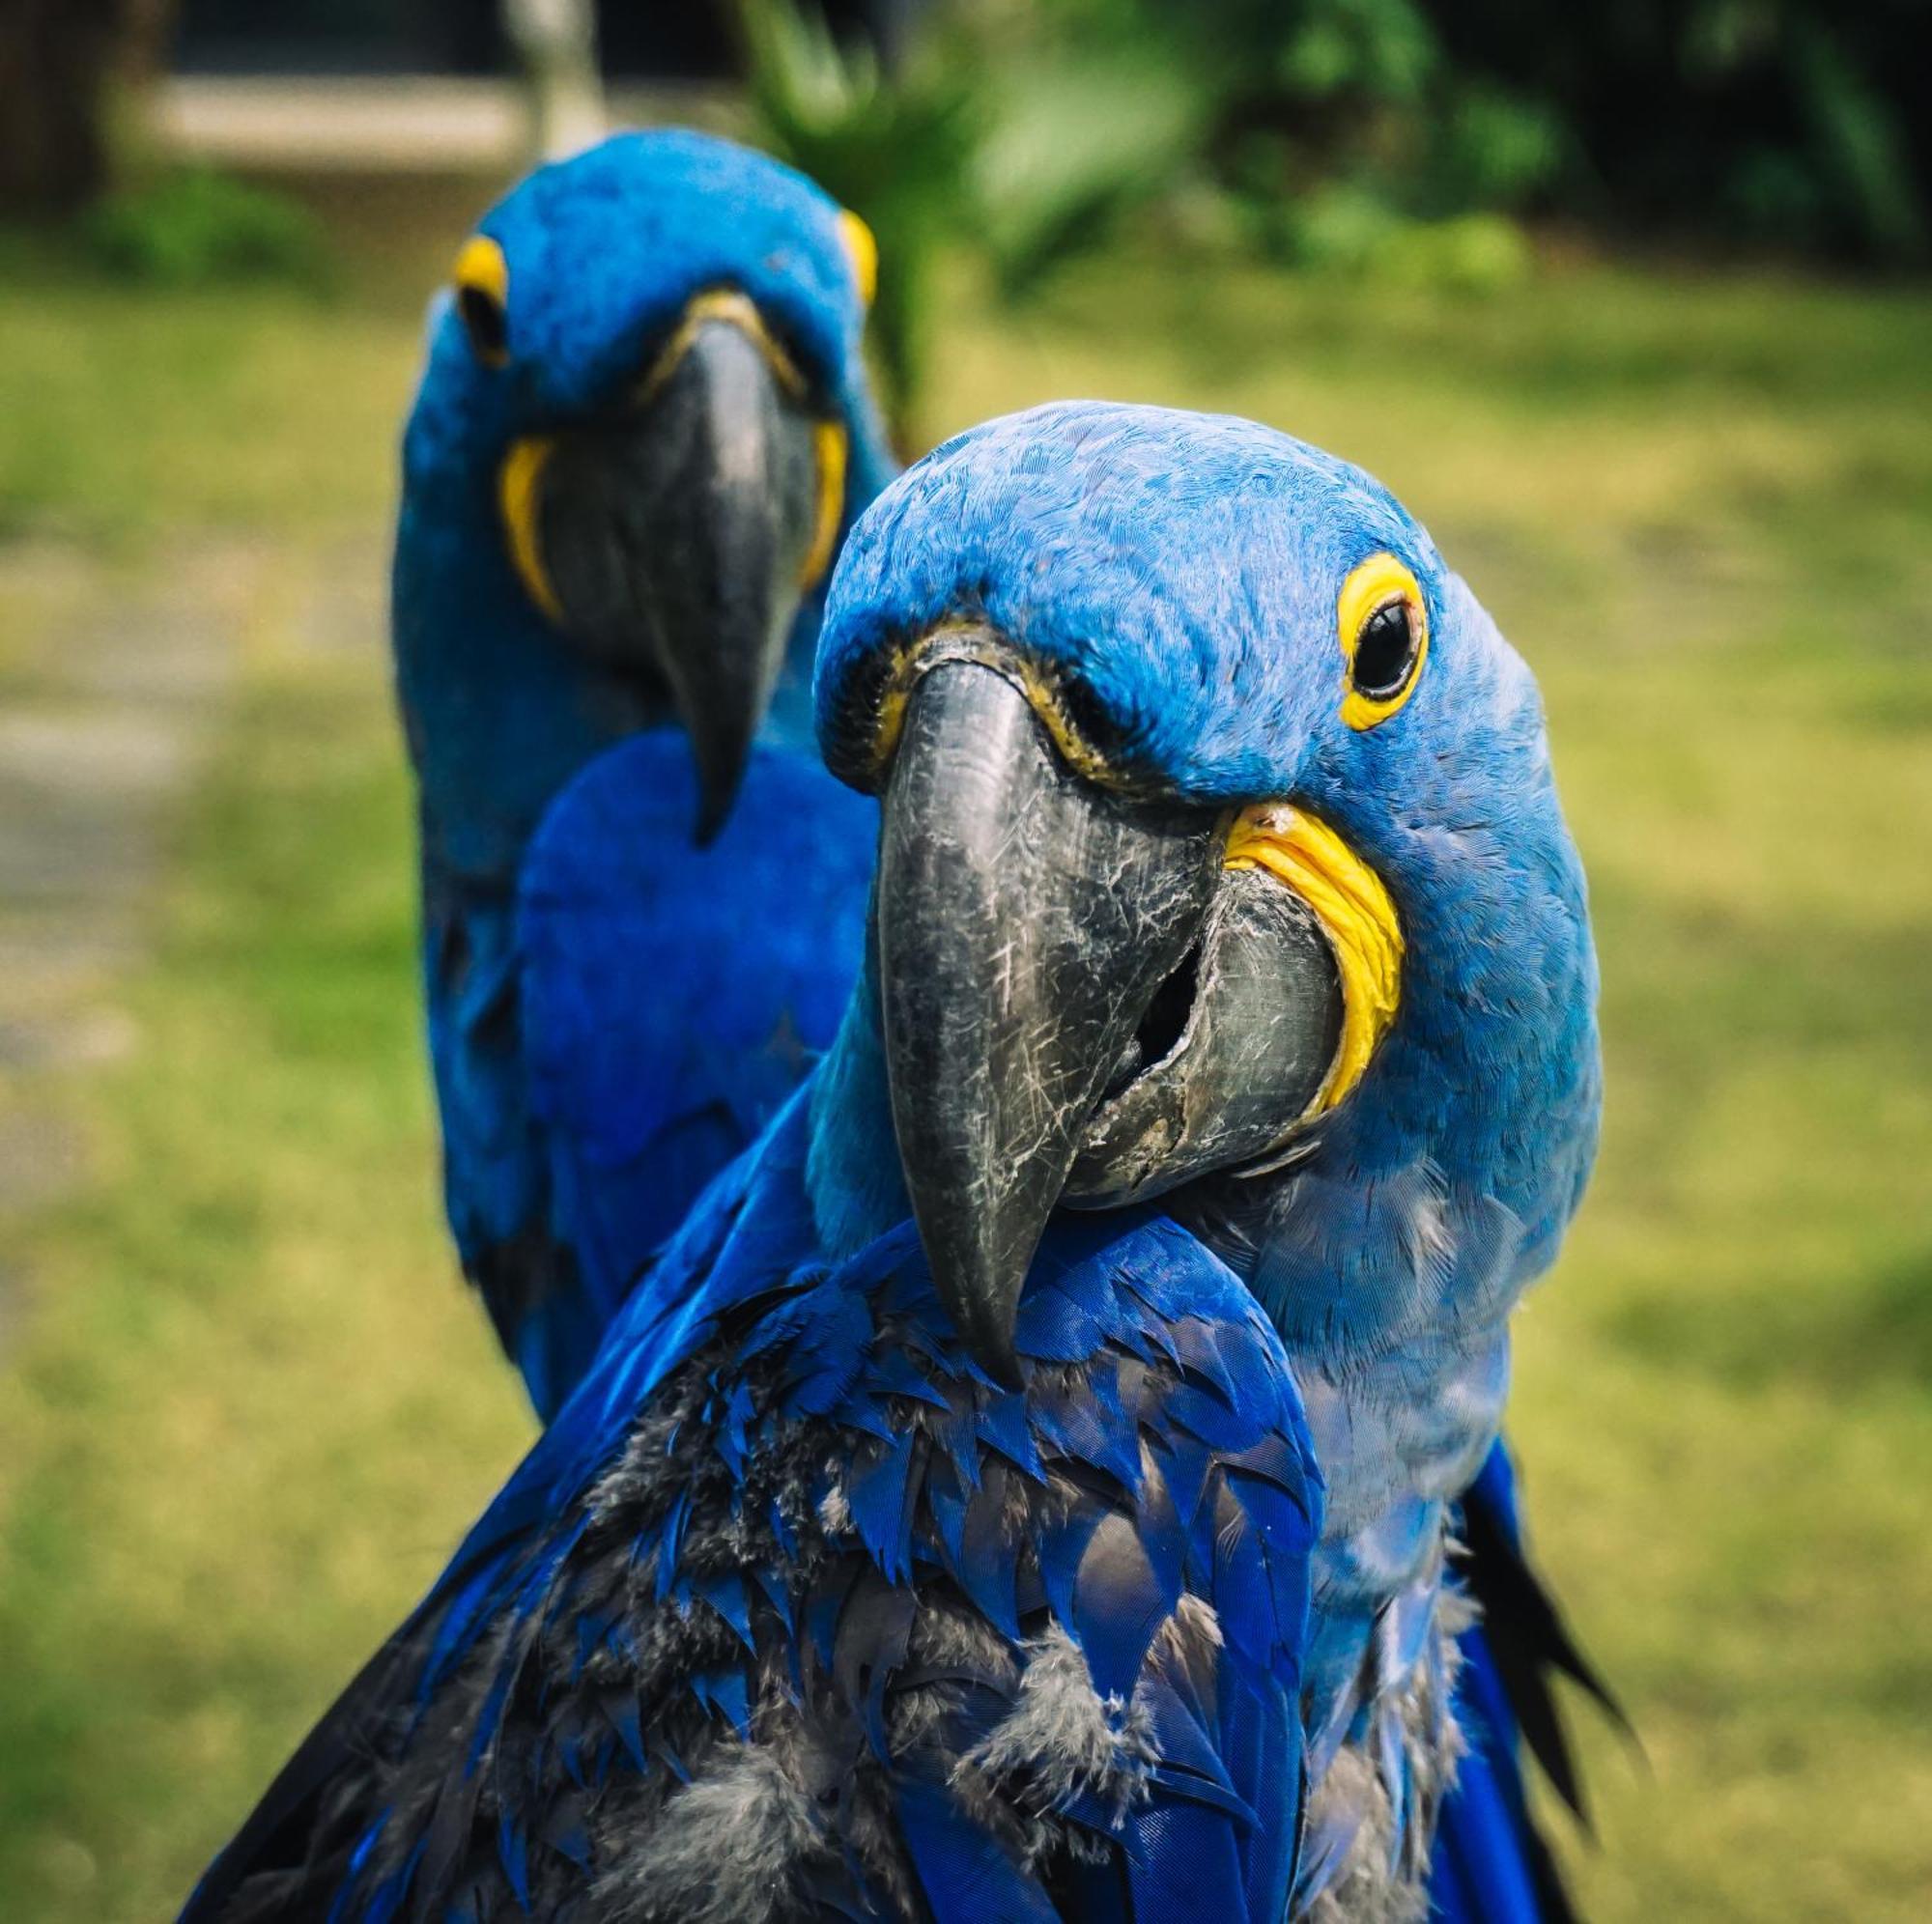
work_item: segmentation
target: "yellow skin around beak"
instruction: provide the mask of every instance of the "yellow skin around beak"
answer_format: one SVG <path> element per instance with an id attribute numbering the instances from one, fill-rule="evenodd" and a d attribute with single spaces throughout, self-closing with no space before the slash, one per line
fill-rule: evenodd
<path id="1" fill-rule="evenodd" d="M 1376 1049 L 1393 1022 L 1399 1004 L 1405 944 L 1393 901 L 1380 878 L 1327 825 L 1303 808 L 1283 803 L 1250 806 L 1237 816 L 1229 834 L 1224 860 L 1230 869 L 1264 869 L 1291 890 L 1317 917 L 1333 953 L 1343 992 L 1342 1027 L 1333 1062 L 1304 1119 L 1310 1119 L 1337 1106 L 1360 1081 Z"/>
<path id="2" fill-rule="evenodd" d="M 544 562 L 539 526 L 542 475 L 555 444 L 552 436 L 520 437 L 506 454 L 498 472 L 498 500 L 509 554 L 518 576 L 535 605 L 553 624 L 563 625 L 564 612 Z M 747 296 L 733 289 L 710 289 L 696 296 L 635 391 L 638 405 L 648 405 L 686 355 L 701 325 L 717 322 L 738 327 L 755 346 L 781 392 L 796 404 L 806 401 L 810 384 Z M 823 577 L 833 557 L 843 514 L 849 441 L 843 422 L 820 419 L 811 425 L 817 472 L 816 510 L 812 533 L 800 565 L 797 584 L 808 591 Z"/>

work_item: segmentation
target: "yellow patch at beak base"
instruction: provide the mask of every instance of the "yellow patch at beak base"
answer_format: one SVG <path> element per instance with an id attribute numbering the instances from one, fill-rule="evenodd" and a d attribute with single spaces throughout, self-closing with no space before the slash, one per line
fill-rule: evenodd
<path id="1" fill-rule="evenodd" d="M 877 241 L 870 228 L 865 220 L 849 210 L 841 210 L 838 221 L 839 238 L 852 269 L 862 306 L 869 309 L 876 296 L 879 261 Z"/>
<path id="2" fill-rule="evenodd" d="M 1230 830 L 1224 861 L 1228 869 L 1264 869 L 1299 897 L 1319 920 L 1333 953 L 1344 998 L 1341 1031 L 1331 1066 L 1303 1119 L 1310 1120 L 1339 1104 L 1359 1082 L 1377 1047 L 1394 1020 L 1399 1002 L 1405 944 L 1393 901 L 1380 878 L 1324 823 L 1304 809 L 1280 802 L 1244 808 Z"/>
<path id="3" fill-rule="evenodd" d="M 881 696 L 872 749 L 873 773 L 881 783 L 895 752 L 913 689 L 923 672 L 947 663 L 967 662 L 983 665 L 1002 675 L 1021 691 L 1049 734 L 1060 755 L 1075 773 L 1107 788 L 1122 785 L 1102 755 L 1088 743 L 1072 721 L 1056 687 L 1037 664 L 1011 648 L 984 623 L 965 618 L 944 620 L 895 656 Z"/>
<path id="4" fill-rule="evenodd" d="M 813 442 L 817 479 L 816 516 L 811 538 L 799 569 L 798 585 L 808 591 L 816 584 L 832 561 L 843 514 L 849 439 L 842 423 L 832 419 L 813 422 Z"/>
<path id="5" fill-rule="evenodd" d="M 539 609 L 555 624 L 564 625 L 563 609 L 545 567 L 538 526 L 542 474 L 555 447 L 552 437 L 531 435 L 514 441 L 498 472 L 498 497 L 509 552 L 517 575 Z"/>
<path id="6" fill-rule="evenodd" d="M 640 405 L 649 403 L 679 364 L 700 326 L 712 322 L 736 326 L 754 345 L 782 393 L 795 404 L 807 401 L 810 384 L 768 326 L 752 298 L 733 288 L 713 288 L 696 295 L 687 306 L 674 331 L 640 383 L 637 398 Z M 809 591 L 830 566 L 843 515 L 848 449 L 845 428 L 836 419 L 812 422 L 816 491 L 813 528 L 799 569 L 798 584 Z"/>
<path id="7" fill-rule="evenodd" d="M 736 326 L 757 350 L 781 391 L 794 402 L 804 402 L 810 389 L 804 376 L 766 324 L 756 305 L 742 292 L 729 288 L 711 288 L 694 297 L 639 384 L 635 398 L 639 406 L 647 404 L 665 384 L 684 357 L 701 325 L 715 322 Z"/>

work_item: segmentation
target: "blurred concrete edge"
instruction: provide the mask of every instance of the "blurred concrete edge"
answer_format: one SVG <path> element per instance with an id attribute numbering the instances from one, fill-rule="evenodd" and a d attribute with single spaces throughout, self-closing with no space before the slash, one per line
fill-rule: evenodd
<path id="1" fill-rule="evenodd" d="M 172 154 L 232 165 L 309 170 L 494 171 L 517 162 L 527 152 L 530 135 L 528 96 L 515 81 L 434 76 L 177 76 L 160 81 L 150 98 L 149 126 L 157 142 Z M 711 82 L 611 88 L 606 99 L 611 127 L 676 124 L 727 129 L 739 116 L 741 97 L 734 88 Z"/>

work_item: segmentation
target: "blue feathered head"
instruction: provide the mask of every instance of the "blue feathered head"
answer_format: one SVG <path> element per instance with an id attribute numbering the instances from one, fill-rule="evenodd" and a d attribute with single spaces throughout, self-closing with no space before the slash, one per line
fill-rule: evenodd
<path id="1" fill-rule="evenodd" d="M 531 174 L 486 213 L 458 256 L 452 286 L 434 316 L 425 389 L 462 417 L 451 424 L 470 456 L 500 454 L 512 439 L 618 405 L 652 362 L 695 297 L 712 290 L 742 293 L 827 414 L 846 424 L 865 458 L 879 460 L 879 434 L 862 362 L 860 339 L 878 267 L 865 226 L 793 168 L 724 140 L 686 130 L 623 133 Z M 439 445 L 421 446 L 412 433 L 409 467 L 438 466 Z M 887 478 L 874 465 L 863 501 Z"/>
<path id="2" fill-rule="evenodd" d="M 1094 403 L 1052 406 L 972 429 L 907 471 L 855 527 L 832 586 L 815 682 L 820 738 L 836 773 L 886 797 L 878 898 L 878 987 L 897 1132 L 915 1210 L 966 1317 L 992 1350 L 1045 1211 L 1061 1199 L 1094 1206 L 1207 1182 L 1264 1193 L 1273 1173 L 1323 1163 L 1369 1186 L 1426 1165 L 1437 1189 L 1477 1186 L 1531 1236 L 1554 1241 L 1588 1164 L 1597 1108 L 1594 974 L 1580 869 L 1556 803 L 1535 681 L 1416 522 L 1360 470 L 1273 431 L 1235 419 Z"/>
<path id="3" fill-rule="evenodd" d="M 429 801 L 448 816 L 542 802 L 593 746 L 650 720 L 674 714 L 691 735 L 705 788 L 702 834 L 718 827 L 794 637 L 809 651 L 824 577 L 846 524 L 892 470 L 862 363 L 861 337 L 876 267 L 868 231 L 795 170 L 724 141 L 688 131 L 627 133 L 530 175 L 484 216 L 432 312 L 427 364 L 404 444 L 404 509 L 397 554 L 396 635 L 402 689 Z M 494 770 L 497 796 L 484 792 L 477 763 Z"/>

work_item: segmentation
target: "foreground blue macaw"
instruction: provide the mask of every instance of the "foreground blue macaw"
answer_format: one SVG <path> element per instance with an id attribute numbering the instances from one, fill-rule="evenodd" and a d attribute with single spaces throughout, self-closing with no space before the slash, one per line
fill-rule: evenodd
<path id="1" fill-rule="evenodd" d="M 868 958 L 832 1053 L 754 1150 L 716 1183 L 617 1319 L 596 1364 L 426 1599 L 299 1752 L 191 1902 L 189 1916 L 1022 1917 L 1417 1915 L 1436 1807 L 1457 1755 L 1446 1514 L 1492 1447 L 1507 1375 L 1507 1311 L 1552 1254 L 1586 1175 L 1597 1120 L 1594 976 L 1580 875 L 1554 799 L 1534 683 L 1417 525 L 1357 470 L 1250 424 L 1085 403 L 993 423 L 937 450 L 874 505 L 839 566 L 818 672 L 819 731 L 837 772 L 885 799 Z"/>
<path id="2" fill-rule="evenodd" d="M 810 668 L 825 575 L 846 524 L 893 472 L 859 352 L 874 264 L 864 226 L 789 168 L 707 135 L 625 134 L 530 177 L 483 217 L 432 321 L 427 363 L 407 433 L 394 576 L 394 637 L 400 698 L 419 782 L 426 997 L 444 1142 L 446 1204 L 460 1253 L 541 1416 L 551 1415 L 582 1372 L 636 1274 L 717 1170 L 751 1140 L 832 1036 L 857 967 L 876 811 L 829 778 L 809 746 Z"/>

